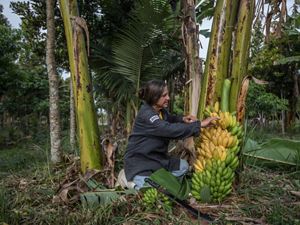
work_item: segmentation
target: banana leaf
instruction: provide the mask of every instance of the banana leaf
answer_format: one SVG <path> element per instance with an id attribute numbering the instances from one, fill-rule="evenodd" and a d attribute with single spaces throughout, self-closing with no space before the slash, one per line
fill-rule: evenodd
<path id="1" fill-rule="evenodd" d="M 189 183 L 186 178 L 183 178 L 180 182 L 173 174 L 162 168 L 153 173 L 150 177 L 151 181 L 152 180 L 164 188 L 171 194 L 177 198 L 181 200 L 183 200 L 187 199 L 190 189 Z"/>
<path id="2" fill-rule="evenodd" d="M 247 140 L 243 150 L 243 155 L 256 158 L 256 159 L 265 160 L 273 163 L 274 165 L 279 164 L 283 164 L 295 166 L 300 166 L 300 141 L 284 139 L 274 138 L 276 139 L 271 139 L 265 143 L 259 144 L 255 141 L 251 139 Z"/>
<path id="3" fill-rule="evenodd" d="M 101 205 L 105 205 L 113 202 L 119 199 L 122 199 L 124 196 L 129 195 L 133 195 L 137 193 L 138 192 L 134 189 L 129 189 L 121 191 L 117 191 L 113 189 L 103 189 L 103 190 L 95 192 L 87 192 L 80 194 L 80 199 L 83 206 L 83 207 L 87 208 L 96 207 Z"/>

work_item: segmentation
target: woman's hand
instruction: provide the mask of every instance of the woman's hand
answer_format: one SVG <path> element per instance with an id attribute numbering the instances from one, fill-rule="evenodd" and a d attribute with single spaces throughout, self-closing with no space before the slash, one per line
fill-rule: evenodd
<path id="1" fill-rule="evenodd" d="M 201 127 L 203 128 L 213 126 L 215 125 L 215 121 L 221 119 L 218 117 L 209 117 L 201 121 Z"/>
<path id="2" fill-rule="evenodd" d="M 195 116 L 191 115 L 186 115 L 188 116 L 184 116 L 183 119 L 184 123 L 190 123 L 194 122 L 198 120 Z"/>

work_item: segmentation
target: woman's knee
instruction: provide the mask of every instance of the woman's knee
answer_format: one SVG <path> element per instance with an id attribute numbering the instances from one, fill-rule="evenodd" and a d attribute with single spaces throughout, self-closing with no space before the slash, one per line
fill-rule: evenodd
<path id="1" fill-rule="evenodd" d="M 173 171 L 172 172 L 173 175 L 178 177 L 183 175 L 188 172 L 189 166 L 188 162 L 186 160 L 182 159 L 180 159 L 180 166 L 179 170 Z"/>

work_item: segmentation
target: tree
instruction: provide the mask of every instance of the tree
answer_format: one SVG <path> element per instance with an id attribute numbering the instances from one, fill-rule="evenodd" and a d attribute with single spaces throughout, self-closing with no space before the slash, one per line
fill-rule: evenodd
<path id="1" fill-rule="evenodd" d="M 213 106 L 216 101 L 220 102 L 223 83 L 226 78 L 231 79 L 230 100 L 230 112 L 237 111 L 239 120 L 242 120 L 244 111 L 238 106 L 245 105 L 239 100 L 240 91 L 243 79 L 246 75 L 250 41 L 252 23 L 254 14 L 254 0 L 229 1 L 225 0 L 218 0 L 215 9 L 211 35 L 204 74 L 202 81 L 199 107 L 202 109 L 198 114 L 201 119 L 203 117 L 203 109 L 207 106 Z M 234 39 L 232 38 L 234 30 Z"/>
<path id="2" fill-rule="evenodd" d="M 97 82 L 101 85 L 103 93 L 109 98 L 110 106 L 115 103 L 114 107 L 117 109 L 109 113 L 114 119 L 121 118 L 113 112 L 122 110 L 124 116 L 122 119 L 126 120 L 127 133 L 129 133 L 134 116 L 138 109 L 140 103 L 137 98 L 137 94 L 139 89 L 144 82 L 155 78 L 162 79 L 167 77 L 170 73 L 170 71 L 174 72 L 178 66 L 182 61 L 181 54 L 178 54 L 177 49 L 173 48 L 174 38 L 171 34 L 176 27 L 174 25 L 176 21 L 169 4 L 162 1 L 149 1 L 145 0 L 136 4 L 130 14 L 130 18 L 127 22 L 127 25 L 120 29 L 119 33 L 113 38 L 111 52 L 103 52 L 101 57 L 97 63 L 104 66 L 96 70 Z M 173 65 L 176 65 L 174 69 Z"/>
<path id="3" fill-rule="evenodd" d="M 199 109 L 198 114 L 199 118 L 203 118 L 203 111 L 205 107 L 209 105 L 213 105 L 215 101 L 220 101 L 221 91 L 224 79 L 229 76 L 228 71 L 230 67 L 229 64 L 229 59 L 232 40 L 232 36 L 233 28 L 235 24 L 235 20 L 238 8 L 238 1 L 218 0 L 215 8 L 211 34 L 209 44 L 205 66 L 204 74 L 201 80 L 201 91 L 199 105 Z"/>
<path id="4" fill-rule="evenodd" d="M 51 151 L 51 161 L 56 164 L 62 160 L 61 143 L 60 115 L 59 104 L 59 92 L 58 87 L 59 81 L 58 76 L 56 70 L 56 66 L 54 50 L 55 46 L 55 31 L 54 14 L 55 0 L 47 0 L 46 4 L 47 8 L 47 37 L 46 60 L 47 68 L 49 83 L 49 119 L 50 129 Z"/>
<path id="5" fill-rule="evenodd" d="M 47 115 L 48 100 L 47 99 L 48 94 L 46 91 L 48 88 L 46 72 L 44 67 L 39 65 L 31 66 L 23 63 L 21 59 L 23 54 L 27 47 L 25 39 L 22 31 L 16 29 L 12 29 L 9 24 L 4 22 L 3 24 L 0 24 L 0 101 L 1 107 L 0 114 L 2 131 L 10 134 L 9 135 L 8 140 L 12 144 L 23 139 L 25 137 L 29 137 L 38 133 L 45 125 L 40 124 L 38 120 L 43 120 L 44 116 Z"/>
<path id="6" fill-rule="evenodd" d="M 298 75 L 300 46 L 299 39 L 299 32 L 296 27 L 299 27 L 299 13 L 297 10 L 297 4 L 295 4 L 293 12 L 291 16 L 287 16 L 286 22 L 281 23 L 282 29 L 281 27 L 280 37 L 274 34 L 273 34 L 268 37 L 268 41 L 252 59 L 250 66 L 250 74 L 261 79 L 268 81 L 267 91 L 273 93 L 279 98 L 283 98 L 289 101 L 287 116 L 283 115 L 286 119 L 284 123 L 285 128 L 294 124 L 297 110 L 297 105 L 299 101 L 299 75 Z"/>
<path id="7" fill-rule="evenodd" d="M 77 4 L 76 0 L 72 1 L 66 0 L 60 0 L 60 7 L 64 24 L 65 33 L 67 42 L 71 76 L 72 80 L 77 123 L 77 130 L 79 139 L 81 166 L 81 170 L 84 174 L 87 169 L 102 169 L 102 159 L 100 143 L 99 131 L 94 104 L 93 96 L 92 92 L 93 88 L 88 68 L 87 51 L 84 37 L 84 33 L 88 36 L 86 24 L 84 20 L 79 15 Z"/>

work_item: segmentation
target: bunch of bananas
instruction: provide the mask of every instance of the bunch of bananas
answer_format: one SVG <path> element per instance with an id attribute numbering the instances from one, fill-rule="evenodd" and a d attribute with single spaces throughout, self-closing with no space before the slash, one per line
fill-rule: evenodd
<path id="1" fill-rule="evenodd" d="M 142 201 L 144 206 L 149 209 L 160 208 L 162 207 L 167 209 L 171 209 L 172 205 L 172 203 L 169 198 L 165 195 L 159 192 L 154 188 L 151 188 L 147 189 L 143 196 Z"/>
<path id="2" fill-rule="evenodd" d="M 243 128 L 236 119 L 235 115 L 228 112 L 223 112 L 219 110 L 219 104 L 217 101 L 214 107 L 207 107 L 205 110 L 205 116 L 216 116 L 221 118 L 215 122 L 215 126 L 201 129 L 200 142 L 196 142 L 197 158 L 195 161 L 194 166 L 195 172 L 192 179 L 192 194 L 196 199 L 201 200 L 200 192 L 204 185 L 209 186 L 210 193 L 213 201 L 221 201 L 224 197 L 230 193 L 234 176 L 234 172 L 239 164 L 239 160 L 237 156 L 243 136 Z"/>
<path id="3" fill-rule="evenodd" d="M 238 164 L 232 163 L 233 161 L 228 160 L 222 161 L 219 159 L 212 159 L 207 161 L 205 169 L 201 172 L 195 172 L 192 177 L 192 188 L 191 192 L 194 197 L 199 201 L 203 200 L 203 196 L 201 194 L 202 189 L 206 186 L 209 188 L 210 193 L 210 197 L 212 201 L 221 201 L 227 195 L 231 192 L 232 188 L 232 184 L 234 177 L 234 170 Z"/>

